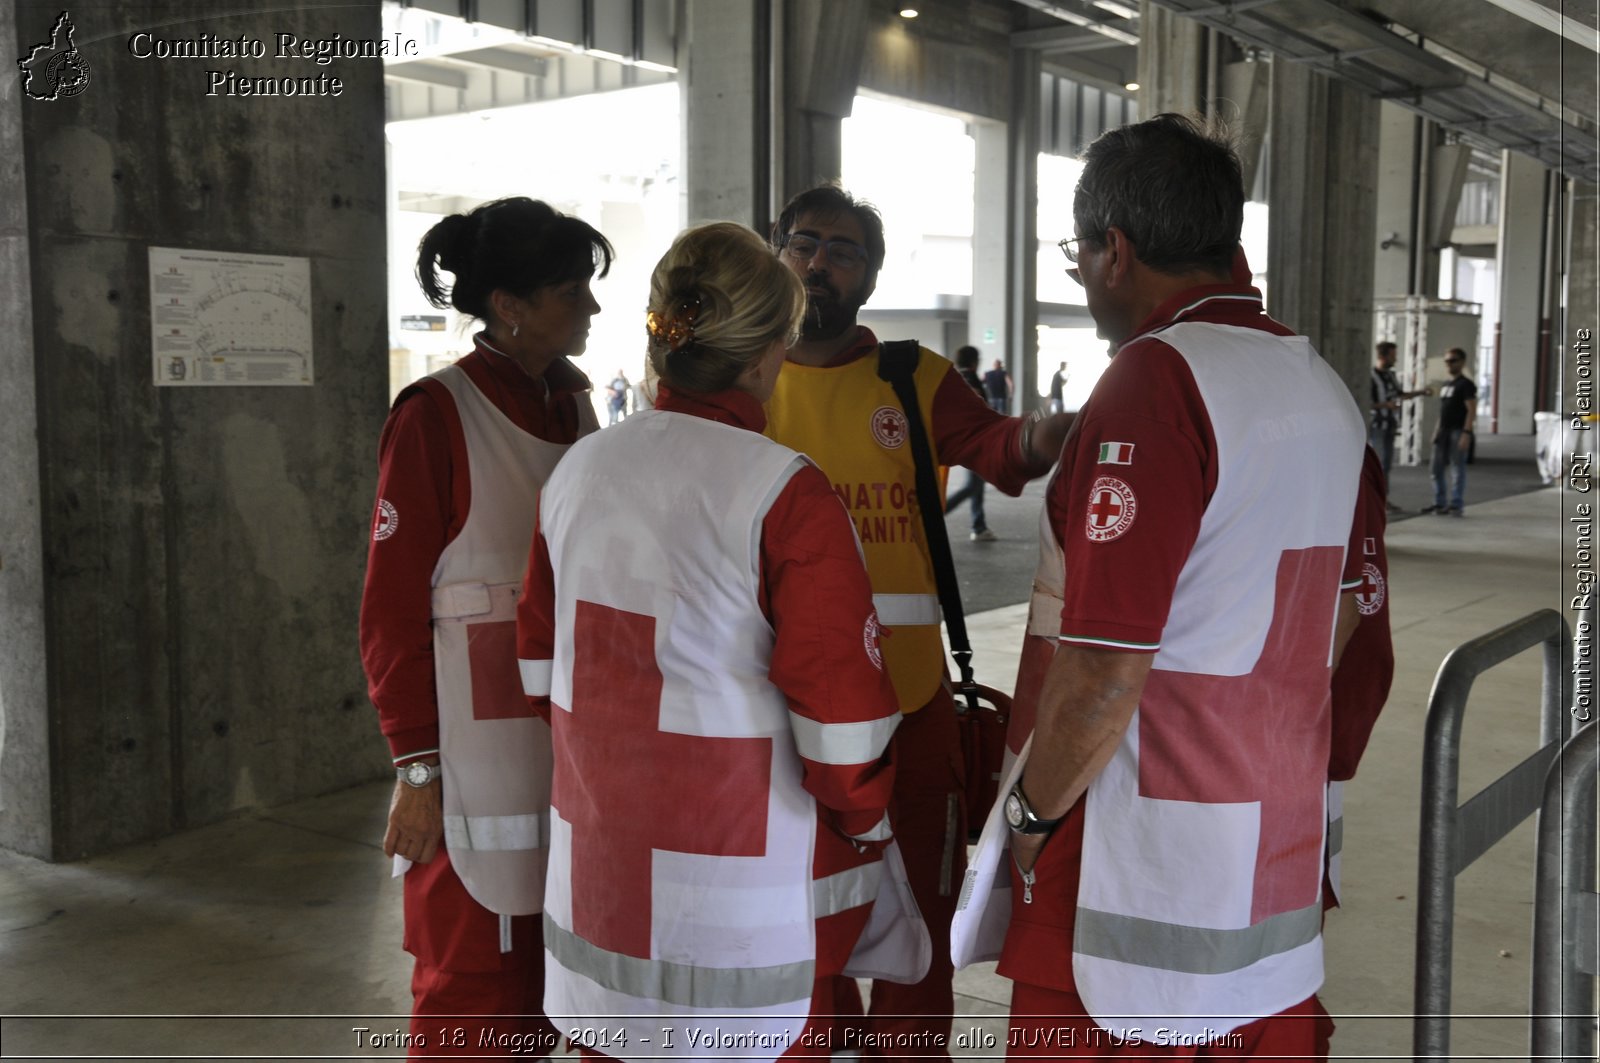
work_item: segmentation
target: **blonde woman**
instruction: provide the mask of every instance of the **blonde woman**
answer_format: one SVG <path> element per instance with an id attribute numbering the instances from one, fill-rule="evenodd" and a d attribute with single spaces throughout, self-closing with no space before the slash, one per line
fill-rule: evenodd
<path id="1" fill-rule="evenodd" d="M 805 307 L 802 286 L 751 230 L 721 222 L 682 233 L 653 272 L 648 323 L 648 357 L 660 384 L 655 407 L 575 446 L 545 487 L 519 619 L 519 647 L 530 700 L 552 723 L 555 759 L 546 903 L 547 1011 L 582 1028 L 585 1051 L 623 1059 L 674 1056 L 774 1059 L 788 1052 L 825 1052 L 814 1018 L 834 1011 L 826 990 L 863 933 L 878 888 L 893 772 L 886 755 L 899 713 L 882 664 L 868 580 L 848 515 L 819 470 L 800 454 L 761 436 L 767 400 Z M 729 1030 L 725 1016 L 738 1015 L 738 1038 L 711 1036 Z"/>

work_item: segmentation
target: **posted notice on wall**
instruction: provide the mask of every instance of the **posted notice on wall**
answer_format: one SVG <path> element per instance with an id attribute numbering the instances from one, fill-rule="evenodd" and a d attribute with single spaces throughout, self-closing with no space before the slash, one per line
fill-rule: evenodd
<path id="1" fill-rule="evenodd" d="M 156 247 L 149 248 L 149 257 L 154 385 L 169 387 L 208 386 L 310 386 L 313 382 L 310 268 L 308 258 Z"/>

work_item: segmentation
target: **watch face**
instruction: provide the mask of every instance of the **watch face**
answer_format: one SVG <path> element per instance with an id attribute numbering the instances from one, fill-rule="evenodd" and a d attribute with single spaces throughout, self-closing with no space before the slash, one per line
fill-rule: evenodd
<path id="1" fill-rule="evenodd" d="M 428 784 L 431 776 L 430 766 L 422 762 L 415 762 L 407 767 L 406 772 L 407 781 L 410 785 L 420 787 Z"/>
<path id="2" fill-rule="evenodd" d="M 1021 800 L 1014 791 L 1007 795 L 1004 805 L 1004 812 L 1008 825 L 1014 829 L 1020 829 L 1025 825 L 1026 819 Z"/>

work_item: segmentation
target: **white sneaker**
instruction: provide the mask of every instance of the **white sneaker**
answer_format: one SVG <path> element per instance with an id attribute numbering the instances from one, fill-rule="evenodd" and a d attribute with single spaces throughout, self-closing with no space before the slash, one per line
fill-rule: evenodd
<path id="1" fill-rule="evenodd" d="M 986 528 L 980 531 L 972 531 L 969 536 L 970 541 L 977 542 L 991 542 L 996 541 L 1000 538 L 991 530 Z"/>

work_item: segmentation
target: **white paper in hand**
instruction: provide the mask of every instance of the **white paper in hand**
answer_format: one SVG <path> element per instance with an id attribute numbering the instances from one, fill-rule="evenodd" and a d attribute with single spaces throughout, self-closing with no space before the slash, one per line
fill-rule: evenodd
<path id="1" fill-rule="evenodd" d="M 1012 893 L 1008 866 L 1011 831 L 1004 818 L 1004 796 L 1010 792 L 1021 775 L 1031 749 L 1031 734 L 1018 756 L 1004 773 L 999 791 L 1001 799 L 995 801 L 985 822 L 975 854 L 965 873 L 951 932 L 951 957 L 957 970 L 981 962 L 996 960 L 1000 954 L 1011 915 Z"/>

